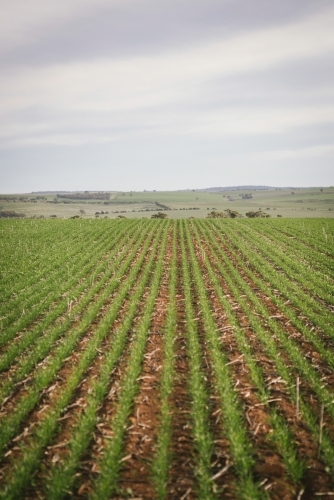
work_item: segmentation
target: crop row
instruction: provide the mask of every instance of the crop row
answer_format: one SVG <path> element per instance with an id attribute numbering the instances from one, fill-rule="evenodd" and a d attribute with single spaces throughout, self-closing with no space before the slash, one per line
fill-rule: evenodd
<path id="1" fill-rule="evenodd" d="M 58 265 L 62 257 L 55 255 L 53 267 L 47 251 L 33 257 L 50 274 L 50 282 L 26 276 L 17 284 L 16 312 L 5 322 L 0 364 L 0 499 L 33 497 L 59 499 L 71 496 L 94 499 L 119 497 L 211 499 L 226 498 L 250 499 L 315 497 L 333 492 L 334 434 L 334 364 L 331 301 L 331 257 L 313 236 L 314 220 L 311 235 L 300 227 L 276 221 L 202 221 L 79 221 L 73 232 L 85 234 L 86 252 L 76 255 L 83 242 L 69 240 L 68 225 L 63 226 L 72 272 L 63 274 Z M 6 226 L 12 242 L 20 236 L 20 248 L 25 248 L 25 238 L 37 237 L 36 252 L 53 239 L 43 224 L 30 233 L 28 220 L 20 226 L 10 222 Z M 28 304 L 28 322 L 17 316 L 22 304 Z M 21 280 L 13 265 L 6 270 L 6 284 L 11 274 Z M 144 404 L 148 416 L 146 420 L 139 420 Z M 311 280 L 305 280 L 310 269 L 316 270 Z M 324 284 L 320 279 L 320 269 L 325 273 Z M 30 294 L 23 291 L 27 282 Z M 42 308 L 43 293 L 47 300 Z"/>
<path id="2" fill-rule="evenodd" d="M 260 301 L 252 289 L 243 279 L 212 238 L 207 234 L 207 241 L 211 241 L 218 253 L 216 266 L 224 276 L 230 290 L 237 299 L 252 329 L 260 339 L 261 344 L 267 351 L 269 359 L 273 360 L 277 366 L 277 372 L 286 383 L 286 389 L 290 388 L 292 401 L 295 403 L 294 381 L 299 374 L 303 380 L 308 382 L 319 399 L 326 407 L 332 418 L 334 417 L 332 401 L 332 391 L 324 386 L 322 378 L 304 357 L 297 343 L 292 340 L 284 327 L 273 317 L 263 301 Z M 318 415 L 314 415 L 302 398 L 299 402 L 303 409 L 308 425 L 316 432 L 317 426 L 316 422 Z M 322 443 L 328 466 L 332 467 L 333 459 L 333 445 L 329 436 Z M 332 353 L 328 353 L 327 360 L 332 371 L 334 366 Z M 315 343 L 318 347 L 322 347 L 320 342 L 315 336 Z M 291 359 L 288 363 L 283 357 L 283 352 Z M 256 359 L 256 352 L 253 352 L 250 359 Z M 225 312 L 229 306 L 225 302 Z M 294 373 L 296 367 L 299 373 Z M 326 352 L 323 347 L 322 354 Z"/>
<path id="3" fill-rule="evenodd" d="M 242 228 L 248 241 L 252 244 L 256 245 L 260 240 L 263 253 L 272 261 L 273 265 L 279 265 L 280 269 L 285 272 L 288 277 L 296 282 L 308 292 L 320 297 L 329 303 L 333 303 L 334 299 L 332 291 L 333 279 L 328 268 L 319 270 L 314 269 L 314 263 L 320 264 L 321 255 L 316 259 L 314 255 L 307 260 L 307 250 L 301 249 L 298 244 L 290 247 L 282 245 L 283 238 L 276 234 L 273 236 L 269 227 L 266 233 L 256 231 L 250 226 L 245 226 L 243 223 Z M 328 265 L 330 260 L 324 259 Z"/>

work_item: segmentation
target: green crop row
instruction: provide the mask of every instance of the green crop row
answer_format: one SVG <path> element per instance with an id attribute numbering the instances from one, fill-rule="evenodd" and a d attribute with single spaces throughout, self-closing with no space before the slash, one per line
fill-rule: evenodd
<path id="1" fill-rule="evenodd" d="M 97 422 L 97 412 L 105 397 L 110 383 L 110 377 L 112 372 L 120 358 L 126 344 L 133 321 L 148 280 L 152 272 L 152 268 L 155 257 L 155 253 L 153 253 L 145 272 L 142 276 L 136 290 L 132 296 L 127 312 L 123 319 L 122 323 L 115 332 L 112 347 L 107 353 L 103 364 L 100 369 L 100 375 L 96 378 L 92 384 L 85 409 L 78 419 L 74 433 L 68 445 L 68 454 L 65 460 L 60 467 L 55 467 L 51 472 L 47 487 L 48 491 L 48 497 L 54 499 L 60 499 L 74 486 L 75 480 L 75 473 L 82 457 L 89 445 L 91 437 Z"/>
<path id="2" fill-rule="evenodd" d="M 263 280 L 270 284 L 274 290 L 285 297 L 285 302 L 299 311 L 299 314 L 309 319 L 313 327 L 319 326 L 323 332 L 329 338 L 333 336 L 332 319 L 332 315 L 329 310 L 302 289 L 295 283 L 279 272 L 263 258 L 259 252 L 252 248 L 242 236 L 229 225 L 222 226 L 213 222 L 213 227 L 218 231 L 218 235 L 223 241 L 232 246 L 231 250 L 232 254 L 239 252 L 249 267 L 256 270 L 259 275 L 263 276 Z"/>
<path id="3" fill-rule="evenodd" d="M 78 281 L 92 268 L 92 261 L 102 257 L 110 240 L 110 235 L 106 232 L 101 232 L 98 237 L 94 234 L 94 239 L 90 241 L 91 247 L 89 252 L 86 251 L 87 245 L 87 241 L 76 241 L 71 244 L 71 253 L 69 254 L 60 250 L 59 255 L 53 252 L 54 258 L 54 272 L 48 272 L 43 270 L 43 279 L 37 283 L 37 290 L 33 287 L 21 291 L 18 297 L 12 300 L 7 300 L 1 311 L 2 319 L 2 327 L 6 328 L 17 318 L 19 318 L 18 325 L 14 325 L 18 330 L 27 326 L 39 314 L 50 306 L 72 287 Z M 58 263 L 59 258 L 64 259 L 64 252 L 66 256 L 66 262 Z"/>
<path id="4" fill-rule="evenodd" d="M 209 427 L 209 397 L 205 385 L 205 375 L 202 368 L 203 359 L 202 356 L 202 350 L 199 339 L 198 328 L 198 324 L 193 305 L 192 277 L 190 273 L 190 263 L 187 257 L 189 254 L 189 246 L 186 250 L 186 245 L 184 233 L 184 226 L 181 225 L 180 232 L 182 265 L 183 285 L 185 301 L 185 311 L 187 347 L 187 351 L 189 359 L 189 391 L 191 399 L 192 431 L 195 449 L 196 449 L 196 473 L 198 484 L 198 498 L 205 499 L 214 498 L 213 491 L 213 485 L 211 469 L 211 461 L 213 449 L 213 437 Z"/>
<path id="5" fill-rule="evenodd" d="M 218 393 L 220 397 L 220 401 L 225 434 L 230 443 L 233 464 L 237 475 L 239 479 L 237 485 L 240 499 L 257 499 L 267 497 L 254 481 L 252 472 L 254 464 L 254 458 L 251 444 L 247 435 L 242 407 L 234 387 L 228 364 L 228 359 L 224 352 L 220 348 L 219 333 L 212 313 L 210 301 L 207 295 L 206 288 L 201 270 L 195 254 L 191 236 L 188 224 L 185 228 L 189 251 L 189 257 L 193 273 L 199 305 L 200 309 L 213 369 L 215 376 L 215 382 Z"/>
<path id="6" fill-rule="evenodd" d="M 157 296 L 163 272 L 164 259 L 167 242 L 167 232 L 166 229 L 157 260 L 155 271 L 152 276 L 150 284 L 150 290 L 143 310 L 142 317 L 136 329 L 136 333 L 130 353 L 126 372 L 121 382 L 116 411 L 111 423 L 111 428 L 114 438 L 106 443 L 103 455 L 100 464 L 100 473 L 95 481 L 93 491 L 89 497 L 95 500 L 108 500 L 117 489 L 120 469 L 122 465 L 121 461 L 124 456 L 124 439 L 126 430 L 134 403 L 134 399 L 139 387 L 139 378 L 149 332 L 149 327 L 151 322 Z M 164 226 L 167 230 L 169 226 L 169 224 Z"/>
<path id="7" fill-rule="evenodd" d="M 17 498 L 22 490 L 31 479 L 30 472 L 34 470 L 39 463 L 43 449 L 50 443 L 56 432 L 58 425 L 58 420 L 63 412 L 69 404 L 73 396 L 75 390 L 90 365 L 96 356 L 97 350 L 104 338 L 110 334 L 110 328 L 116 317 L 122 303 L 135 281 L 151 240 L 149 238 L 146 244 L 137 263 L 132 269 L 129 274 L 126 281 L 122 284 L 118 293 L 109 311 L 96 330 L 94 335 L 87 344 L 82 356 L 64 385 L 61 392 L 58 396 L 53 408 L 41 422 L 41 424 L 34 430 L 32 442 L 22 446 L 22 458 L 19 462 L 15 462 L 12 475 L 2 493 L 2 498 Z M 158 234 L 152 248 L 149 260 L 145 267 L 144 273 L 141 278 L 141 283 L 146 283 L 149 277 L 157 246 L 159 242 Z M 115 346 L 116 352 L 120 353 L 121 339 L 126 333 L 127 329 L 120 328 L 118 336 L 116 332 Z M 138 296 L 136 293 L 128 307 L 137 307 Z M 102 369 L 101 377 L 104 382 L 109 381 L 108 373 Z M 99 379 L 94 386 L 98 395 L 101 390 L 98 383 Z M 106 362 L 111 362 L 112 354 L 107 353 Z M 139 285 L 138 288 L 142 292 L 144 287 Z"/>
<path id="8" fill-rule="evenodd" d="M 266 236 L 254 232 L 252 228 L 243 224 L 236 232 L 246 239 L 248 244 L 253 246 L 255 250 L 261 254 L 272 265 L 285 274 L 286 278 L 305 290 L 306 294 L 321 298 L 329 303 L 333 302 L 333 298 L 330 277 L 325 274 L 316 272 L 312 270 L 297 258 L 293 253 L 289 254 L 281 248 L 279 240 L 273 242 Z"/>
<path id="9" fill-rule="evenodd" d="M 64 334 L 68 335 L 71 329 L 71 325 L 76 318 L 87 316 L 90 321 L 96 316 L 114 287 L 114 283 L 110 281 L 117 269 L 124 259 L 124 255 L 131 249 L 130 255 L 133 256 L 144 239 L 142 234 L 140 238 L 137 230 L 130 241 L 126 244 L 124 248 L 116 248 L 109 258 L 113 257 L 111 266 L 107 265 L 104 275 L 82 296 L 78 302 L 60 324 L 51 325 L 53 326 L 43 334 L 44 329 L 47 325 L 46 321 L 39 322 L 35 329 L 25 333 L 18 341 L 11 344 L 10 346 L 0 358 L 0 372 L 8 369 L 15 364 L 17 365 L 15 373 L 11 372 L 10 379 L 3 384 L 0 389 L 0 401 L 7 397 L 14 388 L 19 382 L 27 377 L 31 369 L 32 369 L 49 354 L 52 347 Z M 52 322 L 56 317 L 52 315 L 48 320 Z M 25 351 L 26 347 L 30 347 L 30 352 Z M 135 236 L 139 237 L 134 245 Z M 36 347 L 35 343 L 38 338 L 38 343 Z"/>
<path id="10" fill-rule="evenodd" d="M 280 311 L 293 326 L 311 343 L 331 369 L 334 369 L 334 354 L 332 350 L 328 348 L 328 342 L 323 341 L 314 327 L 310 327 L 303 320 L 299 318 L 300 310 L 296 310 L 287 304 L 285 299 L 275 294 L 275 289 L 267 283 L 271 281 L 266 272 L 265 264 L 261 265 L 261 260 L 256 266 L 258 270 L 262 272 L 263 277 L 260 277 L 252 271 L 245 261 L 237 254 L 235 254 L 235 260 L 242 270 L 242 271 L 254 284 L 260 290 L 278 307 Z M 267 311 L 266 316 L 273 323 L 269 313 Z M 285 287 L 281 285 L 279 289 L 284 291 Z M 230 266 L 230 263 L 225 255 L 225 260 Z M 312 318 L 316 325 L 317 323 L 317 318 Z M 272 285 L 279 286 L 276 281 Z M 214 244 L 218 245 L 219 238 Z M 330 325 L 325 323 L 325 328 Z M 328 313 L 326 311 L 326 318 L 328 317 Z M 236 273 L 236 269 L 232 270 Z"/>
<path id="11" fill-rule="evenodd" d="M 333 268 L 327 255 L 318 249 L 311 246 L 298 237 L 298 233 L 294 232 L 293 235 L 282 230 L 281 226 L 276 224 L 276 221 L 268 221 L 266 225 L 260 224 L 255 222 L 252 226 L 253 229 L 256 229 L 261 236 L 269 236 L 272 241 L 279 244 L 288 254 L 292 254 L 299 260 L 307 265 L 310 270 L 317 272 L 325 273 L 332 277 L 333 277 Z"/>
<path id="12" fill-rule="evenodd" d="M 201 240 L 203 237 L 209 246 L 214 261 L 211 264 L 209 256 L 205 260 L 205 265 L 216 295 L 227 317 L 229 325 L 233 328 L 233 333 L 239 349 L 250 372 L 252 383 L 256 388 L 260 402 L 265 405 L 266 410 L 268 411 L 273 432 L 271 436 L 271 440 L 281 454 L 286 465 L 289 474 L 294 482 L 298 482 L 301 478 L 305 470 L 304 464 L 297 458 L 297 452 L 287 423 L 275 408 L 271 406 L 268 402 L 271 398 L 270 389 L 266 386 L 265 377 L 256 359 L 237 317 L 234 312 L 233 307 L 222 289 L 217 274 L 217 270 L 221 275 L 232 290 L 231 284 L 236 282 L 236 276 L 230 272 L 226 263 L 226 257 L 215 239 L 205 227 L 194 228 L 198 244 L 202 252 L 207 256 L 205 249 L 201 246 Z"/>
<path id="13" fill-rule="evenodd" d="M 9 240 L 10 245 L 3 249 L 3 280 L 4 286 L 0 293 L 1 300 L 15 300 L 17 295 L 27 293 L 31 295 L 41 285 L 40 281 L 67 268 L 67 263 L 76 255 L 74 247 L 85 253 L 87 239 L 96 242 L 104 235 L 105 231 L 101 226 L 86 225 L 85 230 L 80 227 L 73 226 L 53 221 L 48 224 L 43 224 L 35 234 L 31 235 L 27 222 L 19 227 L 23 234 L 14 234 L 13 239 L 9 238 L 11 231 L 6 231 L 5 241 Z M 20 244 L 20 239 L 26 240 L 25 231 L 32 239 L 33 249 Z M 41 248 L 42 244 L 46 248 Z M 7 225 L 11 224 L 7 221 Z"/>
<path id="14" fill-rule="evenodd" d="M 93 320 L 100 309 L 101 304 L 97 303 L 93 303 L 91 308 L 86 311 L 78 325 L 68 332 L 62 343 L 58 346 L 46 366 L 42 365 L 35 373 L 30 389 L 26 395 L 18 402 L 14 414 L 0 424 L 0 453 L 3 453 L 9 439 L 18 432 L 21 424 L 36 405 L 44 391 L 52 382 L 54 378 L 66 359 L 73 351 L 79 340 L 91 326 Z M 115 319 L 124 299 L 128 293 L 130 288 L 134 284 L 140 270 L 151 241 L 149 237 L 146 241 L 139 258 L 134 266 L 130 271 L 124 282 L 120 284 L 120 281 L 130 268 L 131 263 L 136 254 L 136 248 L 125 260 L 112 279 L 108 288 L 104 291 L 103 298 L 101 297 L 102 304 L 119 286 L 119 291 L 108 310 L 94 329 L 94 334 L 90 340 L 86 345 L 82 355 L 84 362 L 85 368 L 90 356 L 109 332 L 111 326 Z"/>
<path id="15" fill-rule="evenodd" d="M 24 331 L 24 336 L 27 336 L 27 329 L 37 321 L 37 329 L 43 331 L 61 314 L 70 308 L 72 311 L 72 303 L 76 301 L 81 294 L 87 287 L 92 286 L 95 281 L 99 279 L 101 273 L 109 263 L 117 249 L 105 253 L 106 247 L 110 238 L 106 237 L 95 250 L 92 257 L 88 252 L 82 253 L 82 257 L 71 270 L 70 274 L 64 279 L 53 277 L 48 284 L 47 289 L 52 290 L 50 294 L 44 287 L 44 283 L 40 285 L 39 291 L 32 296 L 28 302 L 20 302 L 2 324 L 2 328 L 5 330 L 0 341 L 1 346 L 12 340 L 18 332 Z M 120 236 L 128 238 L 131 228 L 124 228 L 124 232 L 120 232 Z M 22 310 L 27 307 L 27 312 L 21 317 Z M 16 321 L 10 325 L 10 320 L 14 319 L 18 317 Z"/>
<path id="16" fill-rule="evenodd" d="M 334 224 L 332 219 L 310 219 L 306 220 L 302 219 L 298 220 L 288 219 L 287 220 L 277 221 L 275 225 L 280 231 L 290 235 L 291 237 L 295 237 L 299 240 L 318 252 L 321 252 L 325 255 L 334 257 L 334 252 L 333 248 L 334 244 Z"/>
<path id="17" fill-rule="evenodd" d="M 296 498 L 323 495 L 334 469 L 333 340 L 333 221 L 316 220 L 185 220 L 0 221 L 0 311 L 0 496 L 3 500 L 39 496 L 54 500 L 85 495 L 93 500 L 127 496 L 144 497 L 142 481 L 149 479 L 154 498 L 164 500 L 178 491 L 181 498 L 213 499 L 231 495 L 242 500 L 266 499 L 280 491 L 279 483 Z M 152 402 L 157 398 L 157 420 L 136 422 L 144 427 L 139 453 L 132 453 L 133 438 L 138 434 L 131 426 L 139 398 L 145 355 L 152 325 L 160 324 L 162 365 L 157 367 Z M 282 470 L 280 479 L 260 471 L 268 452 L 273 453 Z M 189 457 L 182 480 L 175 477 L 183 441 Z M 174 407 L 183 399 L 176 394 L 182 380 L 186 408 Z M 303 433 L 311 456 L 303 456 L 300 440 Z M 162 327 L 160 301 L 163 296 L 166 310 Z M 138 468 L 122 468 L 138 459 Z M 140 463 L 145 462 L 145 473 L 141 479 Z M 323 484 L 313 482 L 318 473 Z"/>
<path id="18" fill-rule="evenodd" d="M 176 242 L 177 236 L 176 225 L 174 225 L 173 232 L 172 255 L 169 279 L 169 291 L 168 310 L 166 320 L 164 327 L 164 357 L 160 388 L 160 398 L 161 402 L 160 415 L 160 423 L 155 453 L 152 463 L 152 479 L 155 486 L 156 495 L 159 500 L 163 500 L 167 495 L 168 475 L 171 462 L 172 413 L 173 409 L 170 400 L 170 395 L 173 389 L 175 376 L 175 350 L 174 345 L 176 336 L 177 320 L 177 309 L 176 305 L 177 299 L 176 295 L 177 291 L 177 281 L 178 277 L 177 268 L 177 249 Z"/>
<path id="19" fill-rule="evenodd" d="M 332 393 L 324 385 L 321 377 L 303 355 L 295 342 L 290 338 L 286 332 L 270 315 L 263 304 L 258 298 L 254 292 L 247 284 L 221 251 L 220 255 L 224 260 L 225 268 L 220 270 L 227 279 L 226 267 L 231 275 L 228 284 L 232 294 L 236 297 L 254 332 L 258 337 L 269 358 L 275 362 L 277 371 L 286 383 L 286 387 L 290 392 L 290 396 L 295 405 L 296 395 L 294 391 L 296 376 L 301 375 L 310 385 L 319 399 L 325 406 L 327 412 L 334 418 L 334 407 L 332 403 Z M 300 405 L 303 417 L 314 435 L 315 442 L 317 439 L 318 430 L 317 421 L 318 415 L 314 415 L 308 404 L 301 398 Z M 321 445 L 324 459 L 329 467 L 333 467 L 334 447 L 328 434 L 324 432 Z M 291 369 L 286 363 L 281 356 L 281 349 L 291 358 Z M 279 346 L 276 345 L 279 340 Z"/>
<path id="20" fill-rule="evenodd" d="M 333 282 L 332 278 L 323 272 L 316 271 L 311 265 L 304 262 L 305 258 L 305 252 L 299 254 L 291 249 L 289 253 L 287 249 L 282 246 L 281 239 L 270 239 L 270 229 L 264 233 L 255 231 L 253 227 L 248 225 L 242 224 L 242 230 L 243 236 L 274 264 L 279 266 L 286 274 L 289 279 L 293 280 L 305 289 L 309 290 L 313 294 L 330 303 L 334 303 L 333 290 Z"/>

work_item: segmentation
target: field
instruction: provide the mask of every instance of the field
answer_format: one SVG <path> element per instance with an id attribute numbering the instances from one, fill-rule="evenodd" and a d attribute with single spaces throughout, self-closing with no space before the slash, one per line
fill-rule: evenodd
<path id="1" fill-rule="evenodd" d="M 76 498 L 101 500 L 110 498 L 163 499 L 332 499 L 334 494 L 334 296 L 334 219 L 273 219 L 101 220 L 0 220 L 0 499 Z"/>
<path id="2" fill-rule="evenodd" d="M 244 216 L 249 211 L 256 211 L 260 208 L 274 218 L 280 215 L 284 218 L 334 218 L 334 186 L 323 188 L 303 188 L 241 189 L 218 191 L 189 190 L 181 191 L 109 192 L 110 200 L 98 200 L 90 199 L 84 200 L 59 198 L 56 194 L 44 193 L 20 195 L 0 195 L 0 212 L 11 210 L 23 214 L 27 217 L 51 217 L 66 218 L 77 216 L 84 218 L 95 218 L 97 213 L 99 218 L 116 218 L 120 215 L 130 218 L 150 218 L 154 212 L 158 212 L 161 208 L 158 204 L 168 207 L 168 216 L 174 219 L 194 217 L 204 219 L 211 210 L 223 211 L 227 209 L 235 210 Z"/>

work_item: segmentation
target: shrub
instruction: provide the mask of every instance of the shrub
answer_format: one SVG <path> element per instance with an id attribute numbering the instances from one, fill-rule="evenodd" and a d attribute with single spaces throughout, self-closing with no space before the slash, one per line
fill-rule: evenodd
<path id="1" fill-rule="evenodd" d="M 161 219 L 165 219 L 169 216 L 165 213 L 159 212 L 157 213 L 152 215 L 151 218 Z"/>

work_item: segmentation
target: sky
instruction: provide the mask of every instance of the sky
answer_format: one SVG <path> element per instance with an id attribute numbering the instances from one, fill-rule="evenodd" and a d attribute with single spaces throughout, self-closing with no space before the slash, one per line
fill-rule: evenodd
<path id="1" fill-rule="evenodd" d="M 0 0 L 0 193 L 16 193 L 49 190 L 174 190 L 239 185 L 303 186 L 334 186 L 334 2 L 330 0 L 118 0 Z"/>

